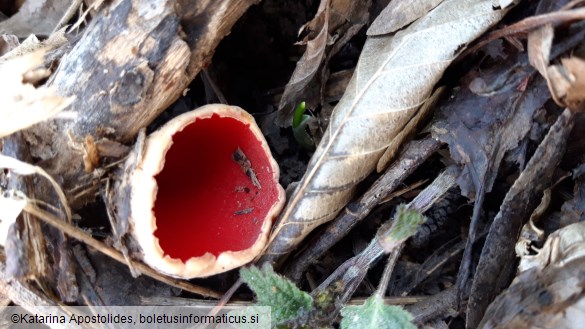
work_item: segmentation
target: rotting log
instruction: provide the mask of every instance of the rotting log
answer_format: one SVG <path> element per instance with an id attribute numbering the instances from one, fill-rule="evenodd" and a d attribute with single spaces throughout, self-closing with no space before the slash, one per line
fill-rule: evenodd
<path id="1" fill-rule="evenodd" d="M 142 1 L 116 0 L 104 6 L 91 22 L 82 36 L 69 53 L 63 57 L 49 84 L 56 87 L 58 94 L 65 96 L 77 96 L 70 109 L 77 115 L 72 120 L 52 120 L 38 125 L 24 132 L 31 154 L 41 166 L 61 183 L 73 208 L 77 208 L 85 202 L 93 199 L 99 186 L 99 176 L 95 170 L 99 166 L 100 144 L 107 140 L 125 144 L 131 142 L 141 128 L 145 127 L 178 98 L 199 71 L 209 63 L 216 47 L 237 20 L 256 0 L 187 1 L 157 0 Z M 47 195 L 46 191 L 39 191 L 41 195 Z"/>

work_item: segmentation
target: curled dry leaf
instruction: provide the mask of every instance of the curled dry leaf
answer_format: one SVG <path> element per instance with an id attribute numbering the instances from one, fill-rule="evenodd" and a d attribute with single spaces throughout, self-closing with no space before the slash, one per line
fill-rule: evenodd
<path id="1" fill-rule="evenodd" d="M 316 108 L 323 103 L 326 92 L 325 83 L 328 79 L 329 74 L 328 65 L 330 59 L 367 23 L 369 16 L 369 8 L 372 0 L 321 0 L 318 11 L 314 18 L 302 27 L 301 32 L 310 32 L 300 44 L 306 44 L 307 47 L 302 57 L 298 62 L 291 78 L 287 84 L 280 101 L 278 115 L 275 122 L 280 126 L 287 127 L 291 125 L 294 109 L 299 102 L 305 101 L 309 108 Z"/>
<path id="2" fill-rule="evenodd" d="M 75 97 L 70 97 L 66 98 L 56 95 L 53 88 L 42 87 L 36 88 L 31 84 L 27 83 L 23 83 L 23 77 L 33 69 L 42 64 L 43 58 L 43 51 L 41 51 L 7 61 L 0 68 L 0 99 L 3 105 L 0 111 L 0 137 L 2 137 L 31 126 L 39 122 L 49 119 L 67 107 Z"/>
<path id="3" fill-rule="evenodd" d="M 334 110 L 329 127 L 311 160 L 306 173 L 289 202 L 278 224 L 273 231 L 270 245 L 263 260 L 272 261 L 289 252 L 315 227 L 332 219 L 345 205 L 351 197 L 355 186 L 374 169 L 379 159 L 395 136 L 399 133 L 426 99 L 448 65 L 457 55 L 462 47 L 499 20 L 505 12 L 493 9 L 489 1 L 466 0 L 462 1 L 445 1 L 428 14 L 404 30 L 392 36 L 370 37 L 365 44 L 354 74 L 344 95 Z"/>
<path id="4" fill-rule="evenodd" d="M 520 273 L 527 271 L 533 268 L 543 271 L 548 266 L 562 266 L 575 259 L 585 259 L 585 222 L 579 222 L 567 226 L 552 233 L 547 239 L 544 245 L 536 255 L 526 255 L 522 257 L 518 268 Z"/>
<path id="5" fill-rule="evenodd" d="M 319 32 L 313 39 L 306 41 L 306 50 L 297 64 L 292 76 L 286 86 L 279 104 L 279 115 L 277 119 L 281 126 L 289 126 L 291 123 L 290 115 L 304 93 L 309 93 L 307 86 L 313 82 L 314 78 L 318 71 L 325 56 L 325 50 L 327 45 L 328 33 L 329 11 L 329 0 L 324 0 L 321 3 L 317 13 L 312 22 L 317 22 L 320 26 Z"/>
<path id="6" fill-rule="evenodd" d="M 511 287 L 498 296 L 488 309 L 478 328 L 577 328 L 582 326 L 585 316 L 585 290 L 583 284 L 585 269 L 585 222 L 580 222 L 565 227 L 551 234 L 538 254 L 522 260 L 523 269 L 516 277 Z"/>
<path id="7" fill-rule="evenodd" d="M 560 65 L 549 65 L 551 51 L 554 32 L 553 26 L 551 22 L 531 32 L 528 38 L 528 51 L 530 62 L 546 80 L 552 96 L 556 103 L 563 107 L 567 107 L 574 111 L 585 111 L 583 100 L 585 100 L 585 61 L 576 57 L 566 58 L 562 59 Z M 561 21 L 569 21 L 575 18 L 570 14 L 580 12 L 578 8 L 577 10 L 562 10 L 554 13 L 543 15 L 543 17 L 553 17 L 557 15 L 567 14 L 567 16 L 561 16 Z"/>
<path id="8" fill-rule="evenodd" d="M 577 57 L 573 57 L 569 58 L 561 59 L 561 65 L 556 65 L 549 68 L 548 75 L 552 87 L 551 92 L 555 94 L 555 99 L 560 105 L 568 107 L 572 110 L 581 112 L 585 111 L 584 100 L 585 102 L 585 61 Z"/>

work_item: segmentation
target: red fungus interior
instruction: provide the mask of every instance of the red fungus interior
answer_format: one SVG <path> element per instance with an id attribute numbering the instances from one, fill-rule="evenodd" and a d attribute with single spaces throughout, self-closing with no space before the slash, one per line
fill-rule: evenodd
<path id="1" fill-rule="evenodd" d="M 235 119 L 214 115 L 210 118 L 197 120 L 173 136 L 173 144 L 166 154 L 164 168 L 156 177 L 158 188 L 154 209 L 157 227 L 155 234 L 165 254 L 185 261 L 192 257 L 203 256 L 207 251 L 217 256 L 224 251 L 238 251 L 248 249 L 257 240 L 264 220 L 269 210 L 278 198 L 277 182 L 273 182 L 273 171 L 268 158 L 260 144 L 247 125 Z M 261 187 L 255 186 L 242 168 L 233 158 L 233 154 L 239 147 L 248 158 Z"/>

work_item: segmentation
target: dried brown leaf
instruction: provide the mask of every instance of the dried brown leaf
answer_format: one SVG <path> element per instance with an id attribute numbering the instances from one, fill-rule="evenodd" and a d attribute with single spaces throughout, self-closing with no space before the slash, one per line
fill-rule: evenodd
<path id="1" fill-rule="evenodd" d="M 487 70 L 471 82 L 469 89 L 463 88 L 450 99 L 449 103 L 442 107 L 439 114 L 444 118 L 436 122 L 432 128 L 433 136 L 448 144 L 453 160 L 465 166 L 464 173 L 459 182 L 463 195 L 473 198 L 483 185 L 486 192 L 490 191 L 505 153 L 517 146 L 530 130 L 532 118 L 535 110 L 541 106 L 550 98 L 543 80 L 533 83 L 524 91 L 517 89 L 528 78 L 532 70 L 526 66 L 515 66 L 511 68 L 499 65 L 492 70 Z"/>
<path id="2" fill-rule="evenodd" d="M 531 267 L 519 273 L 510 287 L 496 298 L 487 311 L 478 328 L 576 328 L 581 327 L 585 318 L 585 291 L 583 283 L 585 279 L 585 222 L 570 225 L 551 234 L 537 256 L 535 256 Z"/>
<path id="3" fill-rule="evenodd" d="M 331 16 L 329 30 L 330 35 L 342 35 L 346 29 L 352 26 L 357 25 L 361 26 L 367 23 L 369 16 L 369 9 L 371 4 L 371 0 L 331 0 Z"/>
<path id="4" fill-rule="evenodd" d="M 416 0 L 412 1 L 406 0 L 395 0 L 390 2 L 374 21 L 371 25 L 367 32 L 367 35 L 372 36 L 386 34 L 394 32 L 418 19 L 440 4 L 444 0 Z"/>
<path id="5" fill-rule="evenodd" d="M 585 102 L 585 61 L 577 57 L 561 58 L 561 65 L 556 65 L 548 71 L 549 75 L 550 83 L 555 94 L 557 102 L 561 105 L 569 108 L 574 111 L 582 112 L 585 111 L 584 100 Z"/>
<path id="6" fill-rule="evenodd" d="M 494 10 L 489 2 L 473 0 L 460 1 L 445 1 L 427 15 L 394 36 L 370 37 L 365 44 L 353 77 L 344 95 L 335 108 L 329 127 L 311 160 L 306 173 L 289 202 L 272 234 L 271 244 L 263 260 L 273 260 L 289 252 L 315 227 L 334 218 L 352 196 L 354 187 L 374 169 L 379 159 L 394 137 L 403 130 L 404 126 L 426 99 L 448 65 L 457 55 L 461 47 L 475 38 L 501 18 L 505 11 Z"/>
<path id="7" fill-rule="evenodd" d="M 315 18 L 303 26 L 302 31 L 309 31 L 302 44 L 308 44 L 305 52 L 299 61 L 291 78 L 287 84 L 280 101 L 276 123 L 283 127 L 289 127 L 292 122 L 293 111 L 298 103 L 304 100 L 309 108 L 315 108 L 322 105 L 329 73 L 328 66 L 329 61 L 367 22 L 369 15 L 368 10 L 371 4 L 371 0 L 321 0 L 319 8 Z"/>
<path id="8" fill-rule="evenodd" d="M 437 89 L 421 107 L 416 114 L 407 124 L 404 128 L 392 141 L 378 162 L 376 169 L 379 174 L 384 171 L 395 157 L 400 148 L 421 123 L 421 122 L 425 120 L 434 108 L 437 102 L 446 88 L 442 87 Z"/>
<path id="9" fill-rule="evenodd" d="M 318 72 L 325 55 L 325 50 L 327 45 L 328 33 L 329 11 L 329 0 L 323 0 L 315 17 L 312 22 L 318 21 L 321 22 L 320 30 L 316 37 L 311 40 L 307 41 L 307 47 L 302 57 L 297 63 L 296 67 L 289 81 L 286 86 L 279 104 L 279 110 L 277 118 L 277 122 L 282 126 L 290 126 L 292 123 L 292 114 L 298 102 L 302 101 L 303 95 L 307 93 L 307 88 L 314 80 L 314 78 Z"/>
<path id="10" fill-rule="evenodd" d="M 547 70 L 550 60 L 549 58 L 552 46 L 552 42 L 554 34 L 554 27 L 550 24 L 546 24 L 546 25 L 530 33 L 528 37 L 528 51 L 530 64 L 536 68 L 543 77 L 548 78 Z"/>

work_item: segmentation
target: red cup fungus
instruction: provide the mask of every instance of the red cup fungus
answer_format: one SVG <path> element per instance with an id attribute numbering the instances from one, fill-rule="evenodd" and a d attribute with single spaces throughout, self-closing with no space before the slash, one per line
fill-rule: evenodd
<path id="1" fill-rule="evenodd" d="M 142 160 L 129 175 L 131 189 L 129 222 L 132 235 L 140 247 L 143 260 L 154 269 L 171 276 L 182 278 L 204 277 L 224 272 L 251 262 L 264 248 L 274 219 L 282 209 L 285 200 L 283 188 L 278 183 L 279 169 L 260 130 L 251 115 L 238 107 L 223 105 L 208 105 L 176 117 L 148 137 L 145 141 Z"/>

